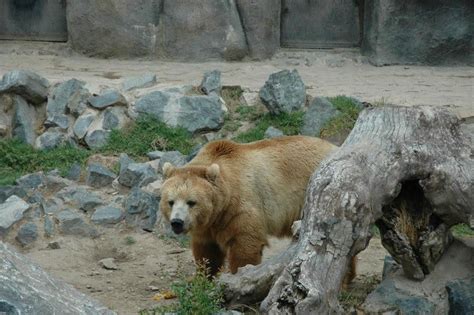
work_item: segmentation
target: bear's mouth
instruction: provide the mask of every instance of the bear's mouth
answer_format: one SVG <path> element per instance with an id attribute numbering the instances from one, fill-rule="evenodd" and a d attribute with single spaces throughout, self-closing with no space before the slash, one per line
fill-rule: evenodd
<path id="1" fill-rule="evenodd" d="M 171 228 L 174 233 L 179 235 L 180 234 L 184 232 L 185 232 L 185 225 L 183 220 L 179 219 L 174 219 L 170 221 L 171 225 Z"/>

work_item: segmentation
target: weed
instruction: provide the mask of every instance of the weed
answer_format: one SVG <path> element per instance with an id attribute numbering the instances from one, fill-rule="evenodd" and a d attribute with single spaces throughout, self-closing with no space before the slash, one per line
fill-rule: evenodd
<path id="1" fill-rule="evenodd" d="M 379 275 L 375 275 L 371 276 L 365 277 L 363 279 L 359 280 L 356 279 L 350 286 L 350 288 L 341 290 L 338 298 L 340 302 L 344 309 L 348 312 L 360 305 L 364 302 L 368 294 L 374 290 L 381 280 Z"/>
<path id="2" fill-rule="evenodd" d="M 341 112 L 336 116 L 327 122 L 321 131 L 320 134 L 321 137 L 326 138 L 340 133 L 345 131 L 349 131 L 353 128 L 356 121 L 361 110 L 355 99 L 343 95 L 341 96 L 331 97 L 327 99 Z"/>
<path id="3" fill-rule="evenodd" d="M 131 236 L 127 236 L 125 239 L 125 244 L 128 245 L 132 245 L 136 243 L 136 240 Z"/>
<path id="4" fill-rule="evenodd" d="M 473 237 L 474 235 L 474 229 L 472 229 L 466 224 L 459 224 L 452 227 L 451 226 L 451 231 L 455 237 Z"/>
<path id="5" fill-rule="evenodd" d="M 256 106 L 244 106 L 240 105 L 242 106 L 237 107 L 235 111 L 239 116 L 239 119 L 249 121 L 254 121 L 261 117 L 262 113 L 260 112 Z"/>
<path id="6" fill-rule="evenodd" d="M 222 288 L 211 279 L 208 278 L 204 269 L 201 266 L 197 271 L 196 275 L 190 280 L 182 279 L 172 285 L 173 292 L 177 295 L 178 303 L 170 306 L 163 306 L 150 310 L 144 310 L 140 312 L 140 315 L 149 315 L 162 314 L 168 312 L 172 312 L 181 315 L 193 314 L 198 315 L 203 315 L 214 314 L 218 312 L 222 309 L 223 295 Z"/>
<path id="7" fill-rule="evenodd" d="M 13 184 L 16 179 L 24 174 L 40 171 L 46 171 L 54 169 L 58 169 L 63 174 L 76 162 L 83 164 L 92 153 L 87 150 L 73 147 L 68 145 L 48 150 L 36 150 L 31 146 L 16 139 L 9 139 L 7 140 L 0 140 L 0 185 L 6 185 Z"/>
<path id="8" fill-rule="evenodd" d="M 304 113 L 299 111 L 295 112 L 289 113 L 284 113 L 277 115 L 272 115 L 268 113 L 261 116 L 256 122 L 255 127 L 247 131 L 236 136 L 234 140 L 238 142 L 246 143 L 263 139 L 265 131 L 268 127 L 272 126 L 279 129 L 286 135 L 295 135 L 299 133 L 303 122 Z"/>
<path id="9" fill-rule="evenodd" d="M 234 132 L 238 130 L 241 126 L 242 125 L 240 121 L 233 119 L 232 115 L 228 114 L 227 114 L 224 119 L 224 124 L 222 128 L 224 130 L 230 132 Z"/>
<path id="10" fill-rule="evenodd" d="M 243 93 L 242 87 L 238 86 L 224 86 L 221 91 L 221 95 L 228 109 L 232 111 L 236 108 L 238 108 L 241 104 L 241 97 Z"/>

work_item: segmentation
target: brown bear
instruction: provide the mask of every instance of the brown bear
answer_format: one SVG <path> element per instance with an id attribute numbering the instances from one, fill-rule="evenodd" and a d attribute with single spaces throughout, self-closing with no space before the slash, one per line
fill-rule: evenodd
<path id="1" fill-rule="evenodd" d="M 166 162 L 163 167 L 164 181 L 161 191 L 160 209 L 175 233 L 190 233 L 191 237 L 193 255 L 197 263 L 206 263 L 212 275 L 216 274 L 223 265 L 227 256 L 231 273 L 236 273 L 238 268 L 250 264 L 256 265 L 261 262 L 263 247 L 268 244 L 267 236 L 291 236 L 291 227 L 294 221 L 300 219 L 306 190 L 310 177 L 322 160 L 337 147 L 319 138 L 300 136 L 287 136 L 245 144 L 240 144 L 225 140 L 212 142 L 203 147 L 195 158 L 183 167 L 177 168 Z"/>

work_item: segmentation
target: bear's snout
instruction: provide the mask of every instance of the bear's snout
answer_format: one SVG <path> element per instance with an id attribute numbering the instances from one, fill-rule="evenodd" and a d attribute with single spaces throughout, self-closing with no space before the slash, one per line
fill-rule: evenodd
<path id="1" fill-rule="evenodd" d="M 175 234 L 179 234 L 183 232 L 184 230 L 184 221 L 180 219 L 172 219 L 171 221 L 171 225 L 172 229 Z"/>

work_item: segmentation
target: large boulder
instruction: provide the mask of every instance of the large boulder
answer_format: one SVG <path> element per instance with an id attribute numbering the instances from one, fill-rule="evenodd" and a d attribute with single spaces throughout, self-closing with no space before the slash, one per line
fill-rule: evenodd
<path id="1" fill-rule="evenodd" d="M 288 113 L 302 109 L 306 100 L 306 88 L 297 70 L 290 71 L 288 70 L 283 70 L 278 72 L 271 74 L 265 84 L 261 89 L 259 93 L 260 98 L 269 111 L 273 114 Z"/>
<path id="2" fill-rule="evenodd" d="M 13 97 L 14 107 L 14 114 L 12 124 L 12 136 L 26 143 L 34 146 L 37 135 L 37 131 L 39 127 L 42 115 L 40 108 L 35 106 L 31 105 L 24 100 L 21 96 L 16 95 Z"/>
<path id="3" fill-rule="evenodd" d="M 260 0 L 256 1 L 252 0 L 236 0 L 247 41 L 250 57 L 254 59 L 263 59 L 270 58 L 280 46 L 280 28 L 281 6 L 281 0 Z"/>
<path id="4" fill-rule="evenodd" d="M 217 130 L 222 127 L 224 120 L 224 112 L 219 98 L 215 95 L 205 96 L 207 95 L 183 95 L 179 89 L 167 89 L 169 90 L 157 91 L 145 95 L 138 100 L 135 105 L 135 109 L 137 113 L 151 115 L 173 127 L 180 126 L 192 133 L 211 130 Z"/>
<path id="5" fill-rule="evenodd" d="M 0 313 L 11 314 L 53 314 L 76 315 L 82 314 L 87 315 L 113 315 L 114 313 L 64 282 L 54 278 L 48 274 L 28 258 L 18 253 L 4 243 L 0 242 L 0 277 L 2 285 L 0 287 Z"/>
<path id="6" fill-rule="evenodd" d="M 199 1 L 179 0 L 172 1 L 164 1 L 163 6 L 163 14 L 161 15 L 163 30 L 161 47 L 166 57 L 176 59 L 199 61 L 212 59 L 238 60 L 246 56 L 247 52 L 246 40 L 235 0 L 203 0 Z"/>
<path id="7" fill-rule="evenodd" d="M 80 52 L 91 56 L 110 57 L 114 56 L 133 57 L 149 55 L 153 55 L 156 48 L 156 27 L 159 22 L 159 16 L 162 0 L 140 0 L 136 1 L 118 0 L 101 1 L 87 0 L 78 1 L 68 0 L 66 8 L 69 38 L 73 49 Z"/>
<path id="8" fill-rule="evenodd" d="M 469 279 L 463 280 L 457 280 L 449 282 L 446 287 L 448 293 L 449 307 L 449 315 L 464 314 L 474 314 L 474 276 Z"/>
<path id="9" fill-rule="evenodd" d="M 474 6 L 471 0 L 455 0 L 447 2 L 443 0 L 425 1 L 405 1 L 389 0 L 387 1 L 365 1 L 364 16 L 364 38 L 362 44 L 362 52 L 369 57 L 369 61 L 376 65 L 407 64 L 427 64 L 464 63 L 473 64 L 472 53 Z"/>
<path id="10" fill-rule="evenodd" d="M 31 71 L 23 70 L 14 70 L 5 74 L 0 82 L 0 94 L 5 93 L 13 93 L 21 96 L 33 104 L 37 105 L 43 103 L 47 99 L 49 84 L 48 80 Z"/>

